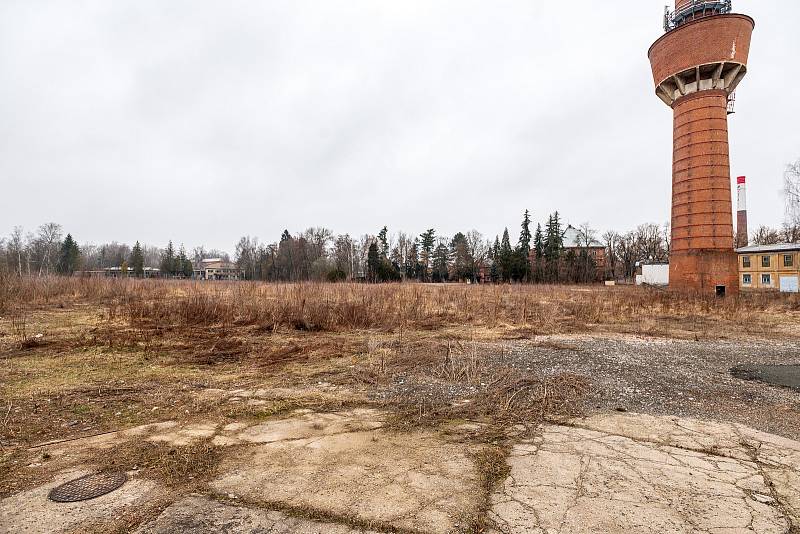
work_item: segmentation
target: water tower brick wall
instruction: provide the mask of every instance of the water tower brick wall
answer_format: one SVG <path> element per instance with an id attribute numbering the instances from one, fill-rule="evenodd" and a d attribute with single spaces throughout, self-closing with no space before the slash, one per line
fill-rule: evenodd
<path id="1" fill-rule="evenodd" d="M 652 45 L 649 52 L 657 95 L 672 108 L 674 117 L 672 201 L 672 228 L 670 262 L 670 286 L 674 289 L 690 291 L 714 292 L 718 286 L 725 286 L 726 293 L 737 293 L 739 289 L 737 256 L 734 250 L 733 210 L 728 132 L 728 97 L 745 75 L 754 21 L 745 15 L 715 13 L 683 23 L 667 32 Z M 693 3 L 689 0 L 678 0 L 677 9 Z"/>
<path id="2" fill-rule="evenodd" d="M 733 249 L 733 229 L 727 123 L 727 94 L 723 91 L 703 91 L 680 99 L 674 106 L 674 133 L 672 219 L 672 250 L 677 252 L 694 249 Z"/>
<path id="3" fill-rule="evenodd" d="M 651 46 L 649 56 L 653 69 L 654 83 L 659 84 L 672 75 L 688 70 L 696 66 L 722 62 L 731 62 L 746 65 L 749 57 L 750 43 L 754 25 L 753 19 L 745 15 L 732 14 L 709 17 L 690 22 L 664 35 Z"/>

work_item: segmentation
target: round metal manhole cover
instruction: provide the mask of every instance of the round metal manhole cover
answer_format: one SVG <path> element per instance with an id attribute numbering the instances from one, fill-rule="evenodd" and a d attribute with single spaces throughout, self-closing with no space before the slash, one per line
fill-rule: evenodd
<path id="1" fill-rule="evenodd" d="M 106 472 L 90 474 L 65 483 L 51 490 L 48 496 L 49 499 L 56 502 L 75 502 L 87 500 L 102 496 L 121 487 L 126 481 L 128 476 L 123 472 Z"/>

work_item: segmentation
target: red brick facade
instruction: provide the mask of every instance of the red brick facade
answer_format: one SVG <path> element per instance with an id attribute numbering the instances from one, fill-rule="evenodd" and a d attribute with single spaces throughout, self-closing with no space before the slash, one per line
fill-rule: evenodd
<path id="1" fill-rule="evenodd" d="M 697 66 L 723 62 L 747 65 L 754 22 L 752 18 L 738 14 L 731 14 L 708 17 L 684 24 L 678 28 L 665 34 L 651 46 L 648 54 L 652 65 L 653 77 L 656 85 L 675 74 Z"/>
<path id="2" fill-rule="evenodd" d="M 714 15 L 685 23 L 667 33 L 654 43 L 649 52 L 657 94 L 672 107 L 674 115 L 672 200 L 672 231 L 670 257 L 670 287 L 682 291 L 715 292 L 718 286 L 725 286 L 725 294 L 736 294 L 739 289 L 737 256 L 733 250 L 734 242 L 727 114 L 728 97 L 744 74 L 749 53 L 750 39 L 754 24 L 751 18 L 741 15 Z M 689 0 L 677 0 L 678 8 L 690 4 Z"/>

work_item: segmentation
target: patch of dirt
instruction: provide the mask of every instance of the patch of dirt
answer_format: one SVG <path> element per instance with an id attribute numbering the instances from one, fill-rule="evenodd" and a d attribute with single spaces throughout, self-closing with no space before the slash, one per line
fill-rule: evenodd
<path id="1" fill-rule="evenodd" d="M 167 386 L 161 383 L 140 383 L 135 385 L 111 384 L 94 387 L 81 387 L 9 400 L 6 416 L 6 423 L 0 429 L 0 443 L 7 447 L 32 445 L 39 442 L 57 439 L 65 439 L 119 429 L 148 422 L 155 416 L 162 420 L 173 414 L 184 414 L 187 410 L 194 411 L 194 398 L 190 392 L 196 387 L 187 384 Z"/>
<path id="2" fill-rule="evenodd" d="M 154 480 L 167 487 L 185 492 L 193 491 L 203 487 L 204 483 L 215 476 L 221 456 L 219 449 L 211 445 L 210 439 L 183 445 L 176 445 L 172 443 L 133 439 L 117 444 L 97 457 L 97 468 L 102 471 L 136 471 L 139 476 Z"/>

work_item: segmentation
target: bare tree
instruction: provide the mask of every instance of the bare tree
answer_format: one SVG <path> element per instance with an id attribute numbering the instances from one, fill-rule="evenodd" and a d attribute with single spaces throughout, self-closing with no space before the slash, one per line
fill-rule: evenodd
<path id="1" fill-rule="evenodd" d="M 9 260 L 7 251 L 6 246 L 6 242 L 5 238 L 0 238 L 0 274 L 6 273 L 9 269 Z"/>
<path id="2" fill-rule="evenodd" d="M 490 244 L 479 231 L 473 229 L 465 235 L 468 248 L 468 253 L 471 259 L 472 266 L 472 279 L 477 281 L 480 268 L 485 265 L 489 252 Z"/>
<path id="3" fill-rule="evenodd" d="M 399 267 L 401 279 L 405 279 L 407 275 L 406 271 L 408 261 L 413 243 L 413 238 L 404 232 L 398 232 L 395 236 L 391 238 L 391 247 L 390 261 Z"/>
<path id="4" fill-rule="evenodd" d="M 23 270 L 22 263 L 23 265 L 23 254 L 27 256 L 26 246 L 24 236 L 24 229 L 20 226 L 15 226 L 10 237 L 8 245 L 8 253 L 11 255 L 16 257 L 16 271 L 18 276 L 22 276 Z"/>
<path id="5" fill-rule="evenodd" d="M 371 244 L 376 241 L 376 237 L 366 234 L 361 236 L 355 248 L 356 254 L 356 269 L 353 276 L 360 277 L 364 277 L 368 271 L 367 266 L 368 252 Z"/>
<path id="6" fill-rule="evenodd" d="M 784 189 L 786 200 L 787 222 L 793 226 L 800 226 L 800 159 L 795 162 L 788 165 L 784 177 Z"/>
<path id="7" fill-rule="evenodd" d="M 84 266 L 86 270 L 94 270 L 99 269 L 99 265 L 97 265 L 98 251 L 98 247 L 91 243 L 84 243 L 80 248 L 80 253 L 83 260 Z"/>
<path id="8" fill-rule="evenodd" d="M 597 231 L 591 228 L 588 222 L 586 222 L 579 225 L 576 238 L 577 244 L 581 250 L 581 256 L 583 260 L 583 276 L 588 278 L 591 268 L 592 262 L 592 258 L 590 254 L 590 247 L 597 242 L 596 237 Z M 581 281 L 589 281 L 587 279 Z"/>
<path id="9" fill-rule="evenodd" d="M 591 228 L 588 222 L 586 223 L 582 223 L 577 230 L 577 245 L 581 248 L 588 249 L 596 240 L 596 230 Z"/>
<path id="10" fill-rule="evenodd" d="M 779 232 L 772 228 L 762 225 L 755 230 L 752 236 L 751 242 L 755 245 L 769 245 L 781 243 L 781 237 Z"/>
<path id="11" fill-rule="evenodd" d="M 785 222 L 783 226 L 781 233 L 781 238 L 783 242 L 790 243 L 800 243 L 800 223 Z"/>
<path id="12" fill-rule="evenodd" d="M 331 230 L 323 227 L 311 227 L 306 230 L 302 236 L 307 244 L 307 251 L 309 262 L 312 263 L 327 256 L 328 250 L 328 246 L 333 238 L 333 234 Z"/>
<path id="13" fill-rule="evenodd" d="M 204 246 L 200 245 L 193 248 L 191 255 L 191 259 L 194 266 L 199 266 L 202 260 L 208 257 Z"/>
<path id="14" fill-rule="evenodd" d="M 236 245 L 235 254 L 235 261 L 238 268 L 244 270 L 246 279 L 252 280 L 256 278 L 256 273 L 258 265 L 258 237 L 243 236 Z"/>
<path id="15" fill-rule="evenodd" d="M 622 274 L 623 278 L 630 279 L 634 277 L 636 263 L 639 257 L 636 244 L 636 237 L 634 232 L 629 232 L 618 238 L 616 245 L 617 257 L 622 267 Z"/>
<path id="16" fill-rule="evenodd" d="M 347 279 L 352 279 L 356 270 L 356 261 L 357 253 L 355 243 L 348 233 L 336 237 L 334 241 L 334 248 L 333 253 L 336 269 L 344 273 Z"/>
<path id="17" fill-rule="evenodd" d="M 61 242 L 62 234 L 62 226 L 56 223 L 50 222 L 39 226 L 36 244 L 39 254 L 39 268 L 38 275 L 49 274 L 57 258 L 59 246 Z"/>
<path id="18" fill-rule="evenodd" d="M 637 261 L 664 262 L 668 260 L 668 246 L 660 227 L 655 224 L 649 223 L 638 226 L 635 232 L 635 238 L 638 255 Z"/>
<path id="19" fill-rule="evenodd" d="M 617 277 L 617 271 L 618 258 L 617 254 L 618 250 L 618 244 L 620 237 L 617 232 L 610 230 L 603 234 L 602 239 L 606 249 L 606 274 L 612 278 Z"/>

